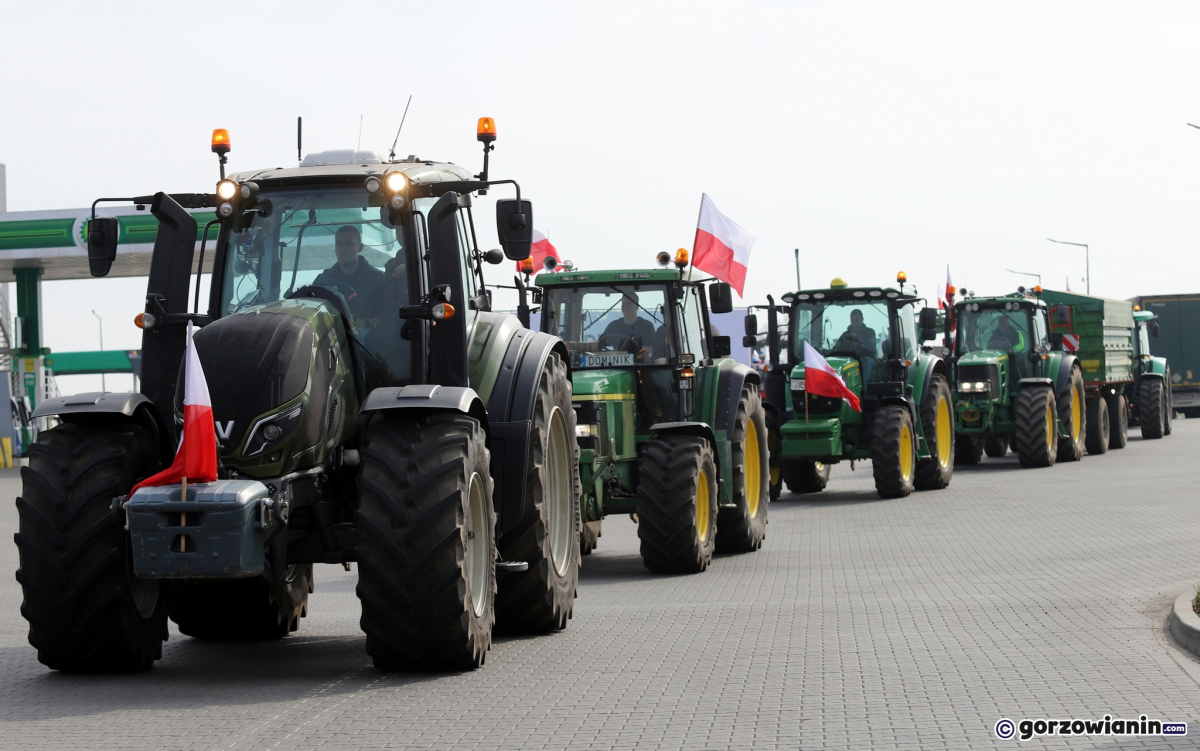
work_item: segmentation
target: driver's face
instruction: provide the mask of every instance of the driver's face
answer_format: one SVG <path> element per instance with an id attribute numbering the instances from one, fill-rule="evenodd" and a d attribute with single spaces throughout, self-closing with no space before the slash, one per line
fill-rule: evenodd
<path id="1" fill-rule="evenodd" d="M 861 312 L 857 311 L 853 311 L 850 317 L 851 321 L 851 325 L 857 327 L 861 327 L 863 323 L 863 316 Z"/>
<path id="2" fill-rule="evenodd" d="M 622 300 L 622 313 L 625 323 L 633 323 L 637 316 L 638 304 L 633 300 L 627 297 Z"/>
<path id="3" fill-rule="evenodd" d="M 339 264 L 350 264 L 357 257 L 363 246 L 355 235 L 348 233 L 343 233 L 335 237 L 335 254 Z"/>

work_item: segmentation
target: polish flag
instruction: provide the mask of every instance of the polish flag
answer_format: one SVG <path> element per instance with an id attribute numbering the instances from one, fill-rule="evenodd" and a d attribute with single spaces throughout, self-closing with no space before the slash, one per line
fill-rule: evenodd
<path id="1" fill-rule="evenodd" d="M 750 251 L 756 239 L 737 224 L 720 213 L 707 194 L 703 193 L 693 251 L 693 266 L 729 284 L 742 296 Z"/>
<path id="2" fill-rule="evenodd" d="M 843 398 L 847 400 L 855 411 L 862 412 L 859 398 L 847 387 L 843 379 L 809 343 L 805 340 L 803 353 L 805 370 L 805 391 L 810 394 L 835 398 Z"/>
<path id="3" fill-rule="evenodd" d="M 139 488 L 160 486 L 180 483 L 186 477 L 189 483 L 211 482 L 217 479 L 217 442 L 211 400 L 202 368 L 192 339 L 193 327 L 189 322 L 185 358 L 184 412 L 182 437 L 174 461 L 170 467 L 142 481 L 130 491 L 130 495 Z"/>
<path id="4" fill-rule="evenodd" d="M 546 236 L 535 228 L 532 233 L 532 245 L 530 258 L 533 262 L 534 266 L 534 274 L 547 269 L 544 267 L 544 259 L 549 256 L 553 256 L 557 262 L 562 260 L 556 248 L 550 242 Z M 517 270 L 521 271 L 521 262 L 517 262 Z"/>

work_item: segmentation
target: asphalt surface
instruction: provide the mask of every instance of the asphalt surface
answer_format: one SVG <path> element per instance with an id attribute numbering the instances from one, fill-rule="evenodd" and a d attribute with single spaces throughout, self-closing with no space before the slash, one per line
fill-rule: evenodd
<path id="1" fill-rule="evenodd" d="M 885 502 L 874 495 L 869 465 L 838 465 L 828 491 L 816 496 L 786 496 L 771 506 L 767 541 L 760 553 L 718 558 L 708 572 L 691 576 L 652 576 L 640 565 L 635 528 L 627 517 L 607 521 L 598 552 L 586 558 L 574 618 L 566 632 L 544 637 L 500 638 L 480 671 L 465 674 L 403 675 L 378 673 L 365 655 L 353 573 L 323 565 L 301 631 L 280 641 L 243 644 L 207 643 L 173 633 L 154 670 L 124 676 L 71 676 L 46 670 L 27 643 L 19 587 L 11 575 L 0 578 L 0 748 L 333 749 L 337 748 L 604 749 L 648 748 L 743 749 L 959 749 L 1021 746 L 994 734 L 998 719 L 1138 717 L 1190 722 L 1192 734 L 1182 739 L 1054 738 L 1032 741 L 1028 747 L 1192 748 L 1200 744 L 1200 662 L 1174 645 L 1163 625 L 1173 597 L 1200 582 L 1200 513 L 1196 491 L 1200 420 L 1177 420 L 1174 436 L 1154 442 L 1133 436 L 1126 449 L 1045 470 L 1022 470 L 1013 457 L 957 470 L 950 488 Z M 0 568 L 15 572 L 18 475 L 1 472 Z"/>

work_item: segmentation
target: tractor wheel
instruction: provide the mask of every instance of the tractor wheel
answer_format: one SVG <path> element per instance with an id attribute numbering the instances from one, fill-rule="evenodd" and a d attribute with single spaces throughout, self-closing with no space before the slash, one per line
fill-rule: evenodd
<path id="1" fill-rule="evenodd" d="M 1122 393 L 1112 396 L 1108 405 L 1108 410 L 1110 426 L 1109 431 L 1109 449 L 1118 449 L 1125 447 L 1128 439 L 1128 404 L 1126 398 Z"/>
<path id="2" fill-rule="evenodd" d="M 588 555 L 598 547 L 598 540 L 602 535 L 602 521 L 595 521 L 593 522 L 583 522 L 581 526 L 580 539 L 580 552 L 581 556 Z"/>
<path id="3" fill-rule="evenodd" d="M 768 519 L 769 495 L 769 458 L 765 414 L 759 393 L 751 388 L 742 392 L 732 436 L 733 502 L 736 507 L 718 510 L 716 550 L 722 552 L 745 552 L 759 549 L 765 536 Z"/>
<path id="4" fill-rule="evenodd" d="M 1164 435 L 1171 435 L 1174 414 L 1173 399 L 1171 388 L 1171 375 L 1169 367 L 1165 371 L 1164 386 Z"/>
<path id="5" fill-rule="evenodd" d="M 101 422 L 93 423 L 65 423 L 41 433 L 28 452 L 29 465 L 21 469 L 22 495 L 16 501 L 20 528 L 15 537 L 20 563 L 16 576 L 25 597 L 20 610 L 30 625 L 28 640 L 38 651 L 38 660 L 51 669 L 74 672 L 121 672 L 148 669 L 161 655 L 162 643 L 167 637 L 167 596 L 160 580 L 138 578 L 133 574 L 130 542 L 123 528 L 123 520 L 112 512 L 113 499 L 128 493 L 135 483 L 155 471 L 157 449 L 147 429 L 130 422 Z"/>
<path id="6" fill-rule="evenodd" d="M 1101 397 L 1087 399 L 1087 420 L 1086 439 L 1085 443 L 1088 454 L 1102 454 L 1107 452 L 1111 442 L 1111 425 L 1108 413 L 1108 405 L 1106 399 Z"/>
<path id="7" fill-rule="evenodd" d="M 501 542 L 501 556 L 504 561 L 529 563 L 528 571 L 508 573 L 501 578 L 497 599 L 497 628 L 509 633 L 542 633 L 566 628 L 577 593 L 581 555 L 581 486 L 575 412 L 572 407 L 572 387 L 567 375 L 567 366 L 557 353 L 551 353 L 543 369 L 533 410 L 531 437 L 526 474 L 525 503 L 526 515 Z"/>
<path id="8" fill-rule="evenodd" d="M 385 413 L 371 418 L 363 435 L 361 469 L 358 479 L 359 507 L 354 516 L 360 539 L 356 550 L 359 572 L 357 594 L 363 605 L 360 624 L 367 637 L 366 650 L 379 669 L 414 671 L 475 669 L 483 664 L 492 640 L 496 578 L 495 516 L 492 501 L 492 483 L 484 431 L 476 419 L 457 413 L 435 413 L 418 416 Z"/>
<path id="9" fill-rule="evenodd" d="M 1139 422 L 1143 439 L 1157 439 L 1163 437 L 1165 430 L 1165 411 L 1163 382 L 1159 380 L 1146 378 L 1141 384 L 1138 397 L 1139 405 Z"/>
<path id="10" fill-rule="evenodd" d="M 313 588 L 312 564 L 295 564 L 287 567 L 283 581 L 276 583 L 264 577 L 227 581 L 186 580 L 171 582 L 168 613 L 183 634 L 196 638 L 218 640 L 259 640 L 280 638 L 298 629 L 300 618 L 307 616 L 307 599 Z"/>
<path id="11" fill-rule="evenodd" d="M 955 441 L 955 465 L 974 465 L 980 462 L 985 447 L 984 440 L 975 436 L 967 435 L 957 435 Z"/>
<path id="12" fill-rule="evenodd" d="M 1081 461 L 1086 451 L 1085 443 L 1087 427 L 1086 395 L 1081 371 L 1074 369 L 1071 374 L 1068 398 L 1058 401 L 1058 416 L 1070 434 L 1059 436 L 1057 461 L 1062 462 Z"/>
<path id="13" fill-rule="evenodd" d="M 1040 387 L 1022 388 L 1018 394 L 1014 410 L 1015 414 L 1017 452 L 1021 465 L 1027 467 L 1049 467 L 1055 464 L 1057 457 L 1057 409 L 1052 388 Z"/>
<path id="14" fill-rule="evenodd" d="M 717 475 L 711 444 L 699 436 L 676 434 L 653 439 L 644 448 L 641 460 L 637 507 L 640 550 L 645 566 L 655 573 L 688 573 L 704 571 L 711 562 L 717 529 Z"/>
<path id="15" fill-rule="evenodd" d="M 872 467 L 877 492 L 881 498 L 895 498 L 908 496 L 913 490 L 916 470 L 916 437 L 911 415 L 908 409 L 900 405 L 887 404 L 880 407 L 875 417 L 872 433 Z"/>
<path id="16" fill-rule="evenodd" d="M 785 460 L 781 470 L 782 480 L 791 493 L 799 494 L 819 492 L 825 489 L 829 480 L 831 472 L 831 465 L 819 461 L 802 459 L 800 460 Z"/>
<path id="17" fill-rule="evenodd" d="M 990 435 L 985 438 L 983 444 L 984 453 L 990 458 L 1003 458 L 1008 454 L 1010 440 L 1008 435 Z"/>
<path id="18" fill-rule="evenodd" d="M 952 478 L 955 458 L 954 417 L 950 388 L 942 375 L 933 375 L 927 396 L 920 408 L 921 427 L 931 456 L 927 459 L 917 461 L 915 487 L 919 489 L 942 489 L 948 486 Z"/>

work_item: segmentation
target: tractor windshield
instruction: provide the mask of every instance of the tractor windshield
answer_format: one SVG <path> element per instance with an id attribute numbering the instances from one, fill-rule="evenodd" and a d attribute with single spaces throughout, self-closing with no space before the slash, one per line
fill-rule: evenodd
<path id="1" fill-rule="evenodd" d="M 660 284 L 642 284 L 627 286 L 603 285 L 572 287 L 547 287 L 543 303 L 543 331 L 554 334 L 566 341 L 571 354 L 572 366 L 579 368 L 667 364 L 673 361 L 677 348 L 667 304 L 668 297 L 665 286 Z"/>
<path id="2" fill-rule="evenodd" d="M 978 303 L 967 303 L 957 309 L 957 345 L 959 354 L 988 350 L 994 350 L 1016 354 L 1030 351 L 1029 317 L 1030 313 L 1028 308 L 1023 309 L 1018 302 L 1004 303 L 1004 308 L 994 307 L 981 308 Z"/>
<path id="3" fill-rule="evenodd" d="M 388 226 L 382 219 L 380 208 L 368 206 L 368 195 L 364 187 L 306 187 L 302 189 L 260 192 L 256 205 L 230 234 L 219 312 L 224 316 L 296 296 L 303 287 L 318 287 L 333 291 L 350 320 L 346 321 L 347 330 L 368 353 L 363 359 L 374 383 L 404 383 L 411 377 L 411 343 L 401 337 L 397 306 L 408 303 L 408 281 L 401 229 Z"/>
<path id="4" fill-rule="evenodd" d="M 875 372 L 874 362 L 882 357 L 883 346 L 889 334 L 889 316 L 888 303 L 883 301 L 872 302 L 864 300 L 837 300 L 823 301 L 811 300 L 792 304 L 792 360 L 803 363 L 803 343 L 807 342 L 824 356 L 839 356 L 856 358 L 862 363 L 865 380 L 871 380 L 870 375 Z"/>

